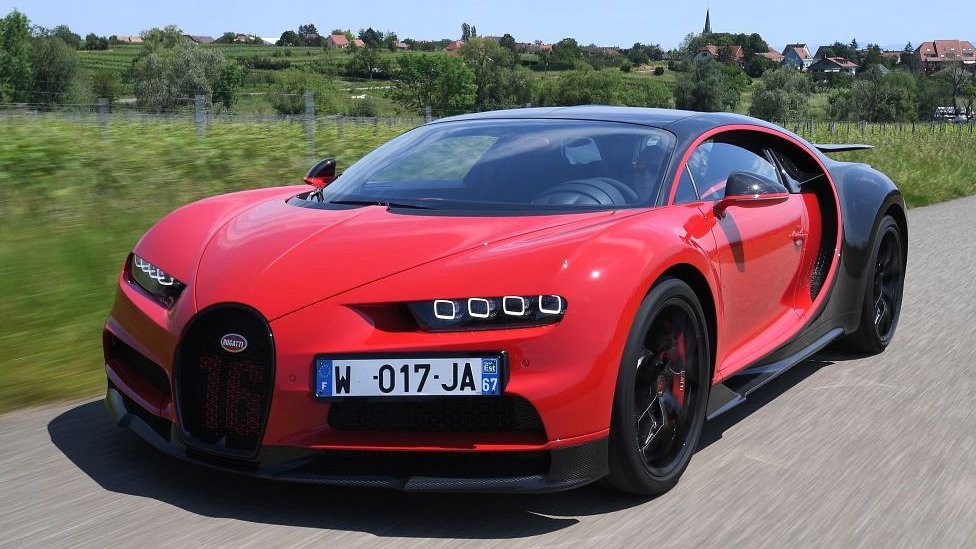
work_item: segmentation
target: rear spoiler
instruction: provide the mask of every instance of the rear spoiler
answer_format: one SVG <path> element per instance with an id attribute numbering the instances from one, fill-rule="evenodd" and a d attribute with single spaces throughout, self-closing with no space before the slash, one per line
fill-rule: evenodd
<path id="1" fill-rule="evenodd" d="M 844 152 L 873 149 L 874 145 L 860 144 L 815 144 L 814 146 L 819 150 L 824 153 Z"/>

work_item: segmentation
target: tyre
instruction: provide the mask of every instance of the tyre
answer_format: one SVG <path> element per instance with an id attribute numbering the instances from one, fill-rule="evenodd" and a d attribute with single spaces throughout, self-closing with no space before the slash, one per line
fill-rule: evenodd
<path id="1" fill-rule="evenodd" d="M 900 314 L 902 301 L 906 263 L 904 241 L 900 228 L 890 216 L 885 216 L 880 223 L 873 242 L 869 266 L 865 276 L 865 288 L 860 321 L 857 331 L 847 337 L 844 343 L 844 348 L 849 351 L 872 354 L 880 353 L 888 346 L 894 334 Z"/>
<path id="2" fill-rule="evenodd" d="M 704 422 L 710 383 L 710 352 L 704 317 L 699 301 L 689 286 L 680 280 L 667 278 L 659 282 L 642 301 L 627 339 L 617 380 L 611 420 L 608 485 L 618 490 L 648 496 L 663 494 L 674 486 L 686 468 L 695 450 Z"/>

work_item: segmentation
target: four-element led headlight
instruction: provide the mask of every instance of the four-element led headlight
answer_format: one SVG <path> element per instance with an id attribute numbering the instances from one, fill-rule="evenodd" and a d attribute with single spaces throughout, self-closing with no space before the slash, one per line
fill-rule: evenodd
<path id="1" fill-rule="evenodd" d="M 184 288 L 185 284 L 139 256 L 131 253 L 126 270 L 128 280 L 140 287 L 166 307 L 171 307 Z"/>
<path id="2" fill-rule="evenodd" d="M 543 295 L 515 296 L 511 295 L 499 297 L 477 297 L 409 302 L 408 307 L 421 327 L 429 331 L 450 331 L 510 328 L 536 326 L 558 322 L 564 316 L 567 304 L 564 297 L 557 295 Z"/>

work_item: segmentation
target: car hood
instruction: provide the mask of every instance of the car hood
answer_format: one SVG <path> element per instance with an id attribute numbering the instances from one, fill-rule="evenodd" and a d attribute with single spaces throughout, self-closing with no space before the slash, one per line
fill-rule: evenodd
<path id="1" fill-rule="evenodd" d="M 495 216 L 465 217 L 418 213 L 401 213 L 377 206 L 335 210 L 300 208 L 276 199 L 264 201 L 237 213 L 215 231 L 202 255 L 193 285 L 196 309 L 223 302 L 237 302 L 251 305 L 272 320 L 316 302 L 412 268 L 473 249 L 540 231 L 561 230 L 606 220 L 613 212 L 600 212 L 539 216 Z"/>

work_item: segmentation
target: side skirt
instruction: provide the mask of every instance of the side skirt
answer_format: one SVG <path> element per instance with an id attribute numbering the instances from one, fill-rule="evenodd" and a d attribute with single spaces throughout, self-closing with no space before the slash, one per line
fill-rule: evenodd
<path id="1" fill-rule="evenodd" d="M 731 409 L 745 400 L 748 395 L 769 382 L 792 367 L 802 362 L 824 348 L 834 340 L 843 335 L 844 331 L 842 327 L 836 327 L 795 353 L 772 362 L 766 363 L 761 363 L 738 372 L 722 382 L 711 387 L 707 409 L 707 419 L 711 419 Z"/>

